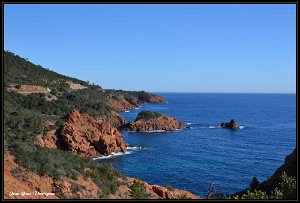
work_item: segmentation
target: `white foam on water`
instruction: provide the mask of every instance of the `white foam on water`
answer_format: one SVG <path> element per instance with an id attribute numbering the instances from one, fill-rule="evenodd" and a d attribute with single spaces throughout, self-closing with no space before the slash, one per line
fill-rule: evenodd
<path id="1" fill-rule="evenodd" d="M 92 159 L 94 160 L 105 159 L 112 158 L 112 157 L 124 155 L 131 154 L 135 151 L 142 149 L 146 149 L 147 148 L 137 147 L 127 147 L 127 151 L 125 153 L 121 152 L 113 152 L 109 155 L 103 155 Z"/>
<path id="2" fill-rule="evenodd" d="M 127 147 L 127 150 L 130 150 L 128 151 L 133 150 L 134 151 L 142 149 L 147 149 L 144 147 L 140 147 L 134 146 L 136 147 Z"/>
<path id="3" fill-rule="evenodd" d="M 139 147 L 127 147 L 127 150 L 130 150 L 139 149 Z"/>
<path id="4" fill-rule="evenodd" d="M 187 126 L 188 125 L 194 124 L 192 123 L 187 122 Z"/>
<path id="5" fill-rule="evenodd" d="M 127 112 L 131 112 L 128 110 L 124 111 Z"/>
<path id="6" fill-rule="evenodd" d="M 239 129 L 241 129 L 245 128 L 245 126 L 240 126 Z"/>
<path id="7" fill-rule="evenodd" d="M 124 155 L 124 153 L 120 152 L 113 152 L 109 155 L 105 155 L 107 156 L 103 155 L 102 156 L 95 158 L 92 159 L 94 160 L 104 159 L 111 158 L 117 156 Z M 128 154 L 126 151 L 125 154 Z"/>
<path id="8" fill-rule="evenodd" d="M 216 128 L 217 127 L 211 126 L 208 127 L 212 129 Z"/>
<path id="9" fill-rule="evenodd" d="M 149 131 L 141 131 L 147 133 L 160 132 L 167 132 L 164 130 L 153 130 Z"/>

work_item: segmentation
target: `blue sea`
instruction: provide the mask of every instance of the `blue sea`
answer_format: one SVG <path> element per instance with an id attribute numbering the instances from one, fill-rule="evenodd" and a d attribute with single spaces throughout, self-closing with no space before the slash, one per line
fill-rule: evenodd
<path id="1" fill-rule="evenodd" d="M 285 156 L 292 152 L 296 145 L 296 94 L 225 94 L 203 93 L 157 93 L 167 99 L 169 103 L 161 104 L 147 104 L 128 112 L 122 112 L 121 115 L 128 121 L 133 121 L 141 110 L 147 110 L 154 111 L 169 115 L 187 123 L 189 127 L 175 132 L 162 132 L 142 133 L 121 131 L 127 143 L 138 146 L 143 146 L 147 149 L 139 150 L 130 150 L 129 154 L 99 160 L 103 162 L 108 162 L 125 174 L 130 177 L 137 177 L 151 184 L 165 185 L 170 184 L 175 188 L 184 189 L 205 198 L 210 184 L 212 184 L 225 194 L 232 194 L 248 187 L 253 177 L 257 177 L 259 181 L 263 181 L 272 175 L 280 165 L 284 163 Z M 221 122 L 229 122 L 233 117 L 243 129 L 236 130 L 222 129 L 218 127 Z"/>

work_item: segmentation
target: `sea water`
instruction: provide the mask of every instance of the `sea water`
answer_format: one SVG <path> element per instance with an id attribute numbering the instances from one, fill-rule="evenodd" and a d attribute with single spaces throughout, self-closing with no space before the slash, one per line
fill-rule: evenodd
<path id="1" fill-rule="evenodd" d="M 248 187 L 253 177 L 257 177 L 259 181 L 263 181 L 272 175 L 280 165 L 284 163 L 285 156 L 292 152 L 296 145 L 296 94 L 218 94 L 174 93 L 156 93 L 168 99 L 168 103 L 160 104 L 147 104 L 127 112 L 122 112 L 121 115 L 128 121 L 133 121 L 141 110 L 149 110 L 169 115 L 187 123 L 186 127 L 181 130 L 173 132 L 153 132 L 149 133 L 129 132 L 122 131 L 127 143 L 137 146 L 144 146 L 146 149 L 129 149 L 129 153 L 122 156 L 111 156 L 107 159 L 100 159 L 101 162 L 108 162 L 125 174 L 130 177 L 137 177 L 151 184 L 165 185 L 170 184 L 175 188 L 184 189 L 205 198 L 210 184 L 214 184 L 219 190 L 226 194 L 232 194 Z M 229 122 L 233 117 L 242 128 L 238 130 L 232 130 L 219 128 L 220 122 Z"/>

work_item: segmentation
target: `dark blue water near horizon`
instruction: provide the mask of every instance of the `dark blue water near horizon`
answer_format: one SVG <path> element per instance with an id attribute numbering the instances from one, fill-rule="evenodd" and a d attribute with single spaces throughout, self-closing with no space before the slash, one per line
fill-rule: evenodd
<path id="1" fill-rule="evenodd" d="M 187 128 L 174 132 L 163 132 L 143 133 L 122 131 L 127 143 L 138 146 L 146 146 L 145 150 L 132 151 L 132 153 L 107 159 L 102 159 L 101 162 L 108 162 L 125 174 L 130 177 L 137 177 L 151 184 L 165 185 L 170 184 L 175 188 L 184 189 L 205 198 L 210 184 L 215 184 L 224 194 L 232 194 L 248 187 L 253 177 L 257 177 L 259 181 L 263 181 L 272 175 L 280 165 L 284 163 L 285 156 L 292 152 L 296 145 L 296 94 L 235 94 L 191 93 L 156 93 L 169 101 L 165 104 L 148 104 L 128 112 L 122 112 L 121 115 L 128 121 L 132 121 L 141 110 L 155 111 L 172 116 L 189 124 Z M 220 122 L 229 121 L 233 117 L 243 128 L 235 131 L 218 128 Z"/>

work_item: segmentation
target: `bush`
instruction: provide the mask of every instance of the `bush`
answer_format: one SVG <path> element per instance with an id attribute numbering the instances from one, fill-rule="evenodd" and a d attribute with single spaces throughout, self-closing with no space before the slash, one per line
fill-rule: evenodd
<path id="1" fill-rule="evenodd" d="M 253 191 L 247 190 L 246 193 L 240 196 L 238 195 L 232 197 L 232 199 L 288 199 L 296 199 L 297 197 L 296 183 L 296 179 L 294 177 L 290 176 L 288 176 L 284 171 L 283 174 L 281 176 L 281 182 L 279 183 L 280 187 L 281 188 L 277 188 L 277 187 L 272 190 L 270 195 L 267 195 L 267 193 L 263 191 L 259 190 L 255 190 Z M 231 197 L 227 197 L 227 199 L 231 199 Z"/>
<path id="2" fill-rule="evenodd" d="M 256 189 L 259 184 L 259 182 L 257 178 L 255 177 L 254 176 L 250 184 L 250 189 L 252 190 Z"/>
<path id="3" fill-rule="evenodd" d="M 282 199 L 295 199 L 297 198 L 296 181 L 295 177 L 289 176 L 284 172 L 283 173 L 281 176 L 280 188 L 278 189 L 276 188 L 275 192 L 272 193 L 278 194 L 275 196 L 278 197 L 282 195 Z"/>
<path id="4" fill-rule="evenodd" d="M 148 120 L 155 119 L 163 115 L 161 114 L 156 112 L 146 111 L 148 110 L 143 110 L 137 115 L 137 119 L 136 117 L 135 121 L 142 120 Z"/>
<path id="5" fill-rule="evenodd" d="M 192 198 L 188 197 L 184 194 L 185 195 L 179 195 L 174 198 L 176 199 L 190 199 Z"/>
<path id="6" fill-rule="evenodd" d="M 130 186 L 131 192 L 131 196 L 135 199 L 146 199 L 150 196 L 149 195 L 145 190 L 144 184 L 142 182 L 134 180 L 134 183 Z"/>
<path id="7" fill-rule="evenodd" d="M 215 184 L 211 184 L 209 185 L 208 194 L 206 195 L 206 199 L 224 199 L 225 197 L 225 196 L 219 189 Z"/>
<path id="8" fill-rule="evenodd" d="M 165 185 L 166 188 L 171 191 L 174 191 L 174 187 L 173 189 L 172 185 L 168 184 L 169 185 Z"/>
<path id="9" fill-rule="evenodd" d="M 23 172 L 21 168 L 19 167 L 12 169 L 11 170 L 12 175 L 18 179 L 23 180 L 27 180 L 28 178 Z"/>
<path id="10" fill-rule="evenodd" d="M 77 193 L 77 192 L 81 192 L 83 189 L 84 188 L 80 185 L 75 183 L 71 183 L 71 188 L 72 192 Z"/>

